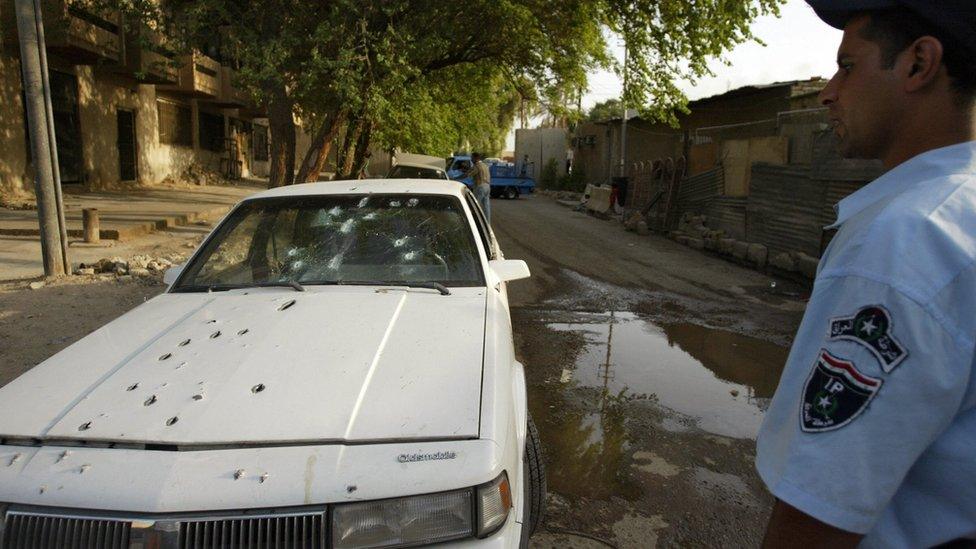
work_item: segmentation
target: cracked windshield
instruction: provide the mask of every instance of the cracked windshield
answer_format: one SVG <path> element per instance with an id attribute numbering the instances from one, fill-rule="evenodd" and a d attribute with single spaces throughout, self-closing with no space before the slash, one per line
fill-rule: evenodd
<path id="1" fill-rule="evenodd" d="M 304 285 L 365 282 L 381 284 L 434 282 L 448 286 L 473 286 L 483 283 L 478 252 L 459 201 L 451 196 L 376 195 L 306 197 L 302 199 L 266 199 L 247 202 L 236 210 L 188 268 L 177 289 L 201 287 L 216 289 L 266 284 L 296 282 Z"/>

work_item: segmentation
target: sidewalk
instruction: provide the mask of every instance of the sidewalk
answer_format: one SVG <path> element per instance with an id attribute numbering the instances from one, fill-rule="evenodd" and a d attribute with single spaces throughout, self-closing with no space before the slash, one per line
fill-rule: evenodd
<path id="1" fill-rule="evenodd" d="M 244 197 L 266 188 L 246 183 L 241 185 L 140 189 L 122 192 L 68 193 L 64 195 L 65 214 L 69 239 L 83 237 L 82 218 L 82 208 L 95 208 L 99 210 L 101 240 L 126 240 L 169 227 L 186 225 L 204 217 L 209 217 L 225 212 Z M 0 208 L 0 236 L 39 236 L 39 227 L 36 210 L 16 210 Z"/>
<path id="2" fill-rule="evenodd" d="M 256 181 L 232 186 L 211 186 L 140 189 L 122 192 L 71 193 L 64 196 L 66 218 L 69 238 L 69 259 L 72 265 L 106 256 L 121 255 L 130 247 L 138 247 L 143 240 L 156 240 L 162 238 L 152 233 L 165 230 L 170 237 L 175 230 L 187 236 L 204 234 L 210 230 L 210 222 L 214 222 L 240 200 L 267 187 Z M 43 276 L 43 269 L 40 250 L 37 210 L 0 209 L 0 281 Z M 99 209 L 101 244 L 87 244 L 82 241 L 82 208 L 95 208 Z"/>

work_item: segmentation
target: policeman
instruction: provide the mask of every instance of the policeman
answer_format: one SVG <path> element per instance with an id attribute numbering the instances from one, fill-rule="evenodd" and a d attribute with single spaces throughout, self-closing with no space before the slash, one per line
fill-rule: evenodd
<path id="1" fill-rule="evenodd" d="M 838 70 L 820 95 L 845 158 L 881 158 L 887 173 L 837 204 L 836 236 L 822 258 L 812 295 L 779 384 L 757 441 L 757 470 L 776 500 L 764 542 L 766 547 L 885 547 L 976 546 L 976 372 L 973 365 L 976 312 L 976 0 L 806 0 L 826 23 L 845 31 L 837 58 Z"/>

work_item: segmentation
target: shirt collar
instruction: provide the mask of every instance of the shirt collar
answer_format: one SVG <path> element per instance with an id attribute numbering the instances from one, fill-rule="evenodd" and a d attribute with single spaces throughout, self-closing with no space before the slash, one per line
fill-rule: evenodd
<path id="1" fill-rule="evenodd" d="M 834 208 L 838 219 L 825 229 L 835 229 L 854 216 L 881 200 L 901 193 L 918 184 L 937 177 L 955 173 L 976 173 L 976 141 L 969 141 L 925 152 L 916 156 L 894 168 L 862 188 L 841 200 Z"/>

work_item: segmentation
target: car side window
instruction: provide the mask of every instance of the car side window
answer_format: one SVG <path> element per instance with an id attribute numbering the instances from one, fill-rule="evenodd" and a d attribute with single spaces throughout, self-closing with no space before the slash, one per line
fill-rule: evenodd
<path id="1" fill-rule="evenodd" d="M 465 199 L 474 216 L 479 235 L 489 260 L 495 259 L 494 247 L 492 244 L 491 234 L 488 228 L 488 225 L 480 206 L 469 190 L 465 189 L 464 192 Z"/>

